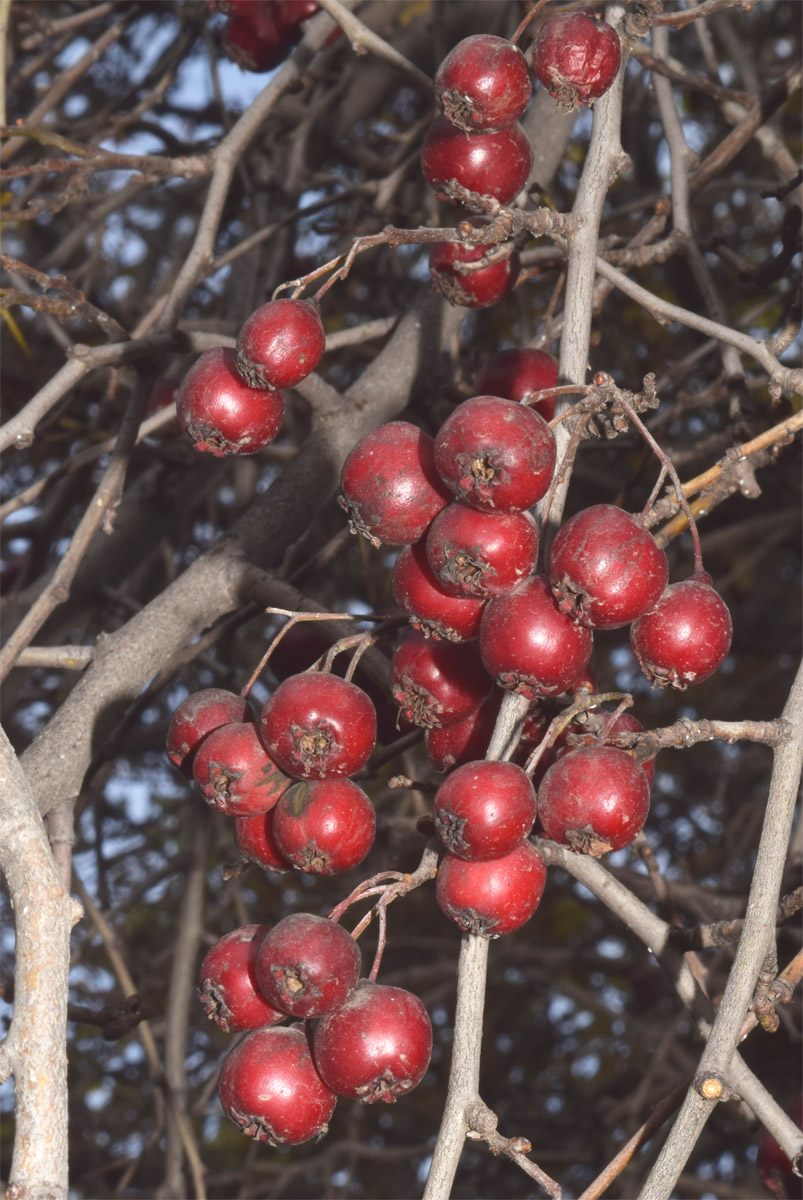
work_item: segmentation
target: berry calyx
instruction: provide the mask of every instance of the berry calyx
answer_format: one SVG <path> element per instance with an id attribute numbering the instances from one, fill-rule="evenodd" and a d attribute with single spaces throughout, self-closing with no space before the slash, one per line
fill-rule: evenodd
<path id="1" fill-rule="evenodd" d="M 412 626 L 426 636 L 457 642 L 469 640 L 478 637 L 480 621 L 485 602 L 482 598 L 455 596 L 443 588 L 432 572 L 426 557 L 425 541 L 423 540 L 402 550 L 394 566 L 392 578 L 392 587 L 395 600 L 407 615 Z"/>
<path id="2" fill-rule="evenodd" d="M 709 678 L 723 663 L 729 651 L 732 639 L 732 623 L 728 607 L 710 584 L 710 577 L 697 575 L 667 588 L 651 611 L 635 620 L 631 629 L 631 648 L 647 678 L 661 686 L 671 686 L 680 690 Z"/>
<path id="3" fill-rule="evenodd" d="M 270 1004 L 260 992 L 257 985 L 255 970 L 257 953 L 270 927 L 254 924 L 241 927 L 224 935 L 207 952 L 199 972 L 199 997 L 207 1016 L 226 1032 L 238 1032 L 278 1024 L 287 1015 Z"/>
<path id="4" fill-rule="evenodd" d="M 538 817 L 545 836 L 578 852 L 598 857 L 602 854 L 628 846 L 642 829 L 649 811 L 649 786 L 645 773 L 634 758 L 621 749 L 608 745 L 573 750 L 557 760 L 546 773 L 538 788 Z"/>
<path id="5" fill-rule="evenodd" d="M 410 633 L 401 641 L 392 658 L 392 694 L 399 707 L 399 716 L 423 728 L 441 728 L 462 720 L 479 707 L 490 689 L 491 682 L 483 668 L 475 645 L 429 640 L 419 633 Z"/>
<path id="6" fill-rule="evenodd" d="M 339 925 L 326 918 L 306 913 L 297 913 L 283 919 L 265 934 L 260 943 L 255 965 L 255 973 L 258 986 L 266 1000 L 284 1013 L 306 1019 L 319 1017 L 338 1007 L 355 987 L 360 973 L 361 958 L 357 944 L 352 936 Z"/>
<path id="7" fill-rule="evenodd" d="M 488 394 L 502 397 L 519 402 L 526 402 L 531 395 L 558 384 L 559 366 L 557 359 L 542 351 L 529 348 L 500 350 L 485 364 L 476 380 L 475 389 L 478 394 Z M 556 400 L 554 396 L 546 396 L 531 407 L 547 421 L 551 421 L 554 416 Z"/>
<path id="8" fill-rule="evenodd" d="M 456 595 L 482 597 L 496 597 L 510 592 L 529 577 L 535 570 L 538 548 L 538 534 L 533 518 L 526 512 L 482 512 L 456 501 L 443 510 L 433 521 L 428 531 L 425 544 L 427 557 L 431 570 L 444 588 Z"/>
<path id="9" fill-rule="evenodd" d="M 256 453 L 272 442 L 279 432 L 284 417 L 285 403 L 282 392 L 248 387 L 236 370 L 234 350 L 219 347 L 204 352 L 182 380 L 176 393 L 177 421 L 193 442 L 196 450 L 209 452 L 217 457 Z"/>
<path id="10" fill-rule="evenodd" d="M 518 120 L 526 108 L 532 92 L 529 70 L 524 56 L 517 46 L 506 39 L 488 34 L 480 34 L 465 38 L 454 47 L 442 62 L 435 77 L 435 92 L 437 101 L 451 124 L 469 133 L 488 133 L 498 131 Z"/>
<path id="11" fill-rule="evenodd" d="M 364 766 L 374 748 L 376 737 L 376 714 L 373 704 L 366 694 L 354 684 L 325 672 L 308 672 L 291 676 L 279 685 L 264 707 L 260 719 L 260 737 L 269 754 L 284 772 L 298 779 L 353 775 Z"/>
<path id="12" fill-rule="evenodd" d="M 532 916 L 541 900 L 546 878 L 546 867 L 537 849 L 527 840 L 507 855 L 487 861 L 471 862 L 447 852 L 439 867 L 436 884 L 436 897 L 441 910 L 464 931 L 488 938 L 494 938 L 514 931 L 524 925 Z"/>
<path id="13" fill-rule="evenodd" d="M 166 750 L 169 761 L 186 776 L 192 778 L 194 756 L 205 737 L 222 726 L 235 722 L 242 722 L 250 718 L 247 700 L 235 693 L 219 688 L 209 688 L 193 693 L 180 703 L 172 715 L 166 738 Z"/>
<path id="14" fill-rule="evenodd" d="M 514 123 L 494 133 L 470 134 L 458 129 L 444 117 L 437 117 L 432 125 L 422 147 L 421 160 L 423 172 L 429 184 L 442 199 L 460 199 L 459 188 L 506 204 L 513 200 L 525 185 L 532 165 L 532 154 L 528 139 L 520 125 Z"/>
<path id="15" fill-rule="evenodd" d="M 318 1021 L 313 1036 L 313 1056 L 321 1079 L 337 1094 L 359 1100 L 363 1103 L 392 1102 L 410 1091 L 421 1081 L 429 1065 L 432 1046 L 432 1029 L 426 1009 L 419 998 L 407 990 L 362 980 L 342 1006 Z"/>
<path id="16" fill-rule="evenodd" d="M 258 308 L 245 322 L 239 332 L 236 351 L 236 366 L 241 376 L 251 388 L 280 389 L 294 387 L 315 369 L 325 349 L 325 335 L 318 306 L 314 301 L 294 299 L 276 299 Z"/>
<path id="17" fill-rule="evenodd" d="M 280 853 L 299 870 L 310 874 L 327 875 L 349 870 L 361 863 L 373 845 L 376 829 L 376 819 L 374 809 L 368 796 L 349 779 L 330 778 L 325 780 L 297 783 L 286 791 L 272 811 L 272 830 Z"/>
<path id="18" fill-rule="evenodd" d="M 621 48 L 618 34 L 608 23 L 598 17 L 591 8 L 585 7 L 570 13 L 557 14 L 546 21 L 536 35 L 532 49 L 532 63 L 535 74 L 563 111 L 570 112 L 582 104 L 589 105 L 609 89 L 619 69 L 621 58 Z"/>
<path id="19" fill-rule="evenodd" d="M 273 761 L 263 747 L 253 723 L 232 723 L 215 730 L 206 737 L 196 753 L 193 766 L 193 779 L 200 794 L 211 807 L 230 816 L 253 816 L 271 809 L 293 781 Z"/>
<path id="20" fill-rule="evenodd" d="M 531 831 L 536 816 L 536 796 L 530 780 L 521 768 L 511 762 L 483 761 L 470 762 L 456 768 L 440 787 L 434 799 L 433 812 L 436 829 L 446 849 L 457 857 L 473 861 L 482 861 L 504 857 L 515 849 Z"/>

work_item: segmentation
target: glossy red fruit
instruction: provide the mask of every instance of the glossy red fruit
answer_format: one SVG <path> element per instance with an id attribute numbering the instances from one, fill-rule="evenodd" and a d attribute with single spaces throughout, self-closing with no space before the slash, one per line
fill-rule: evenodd
<path id="1" fill-rule="evenodd" d="M 260 719 L 260 736 L 267 751 L 282 770 L 298 779 L 353 775 L 363 767 L 373 751 L 376 739 L 376 713 L 368 696 L 354 684 L 326 672 L 308 672 L 291 676 L 279 685 L 264 707 Z"/>
<path id="2" fill-rule="evenodd" d="M 490 690 L 491 682 L 483 668 L 476 645 L 429 640 L 419 633 L 410 633 L 403 638 L 392 658 L 392 694 L 399 707 L 399 716 L 423 728 L 441 728 L 460 721 L 478 708 Z"/>
<path id="3" fill-rule="evenodd" d="M 281 854 L 302 872 L 319 875 L 326 875 L 349 870 L 361 862 L 372 847 L 376 829 L 375 811 L 367 795 L 349 779 L 331 778 L 296 784 L 285 792 L 273 811 L 272 829 Z"/>
<path id="4" fill-rule="evenodd" d="M 532 91 L 529 69 L 522 51 L 507 39 L 488 34 L 479 34 L 465 38 L 452 49 L 440 65 L 435 78 L 436 99 L 450 123 L 469 133 L 486 133 L 498 131 L 518 120 L 527 107 Z"/>
<path id="5" fill-rule="evenodd" d="M 471 308 L 487 307 L 496 303 L 512 290 L 519 276 L 520 264 L 518 253 L 507 246 L 465 246 L 458 243 L 436 243 L 430 250 L 429 267 L 433 285 L 451 304 Z M 482 222 L 473 219 L 472 224 L 481 228 Z"/>
<path id="6" fill-rule="evenodd" d="M 393 568 L 392 585 L 395 600 L 407 615 L 413 628 L 427 636 L 457 642 L 469 640 L 478 637 L 480 621 L 485 602 L 482 598 L 455 596 L 442 587 L 431 571 L 426 556 L 425 542 L 423 540 L 402 550 Z"/>
<path id="7" fill-rule="evenodd" d="M 489 938 L 494 938 L 514 931 L 524 925 L 532 916 L 541 900 L 546 878 L 546 867 L 537 849 L 529 841 L 525 841 L 507 856 L 481 862 L 470 862 L 447 852 L 439 867 L 436 886 L 436 896 L 442 911 L 464 931 Z"/>
<path id="8" fill-rule="evenodd" d="M 554 435 L 540 415 L 520 404 L 492 395 L 481 395 L 464 401 L 447 417 L 436 436 L 434 446 L 435 465 L 442 479 L 459 500 L 471 507 L 484 511 L 522 511 L 531 507 L 546 494 L 555 469 L 556 447 Z"/>
<path id="9" fill-rule="evenodd" d="M 258 308 L 245 322 L 238 333 L 236 353 L 237 370 L 251 388 L 279 389 L 294 387 L 315 369 L 325 350 L 325 335 L 317 302 L 297 299 L 276 299 Z"/>
<path id="10" fill-rule="evenodd" d="M 532 164 L 532 155 L 528 139 L 520 125 L 514 123 L 495 133 L 469 134 L 455 127 L 444 117 L 438 117 L 432 124 L 423 145 L 421 159 L 423 172 L 430 186 L 444 199 L 460 199 L 453 185 L 506 204 L 515 198 L 526 183 Z"/>
<path id="11" fill-rule="evenodd" d="M 237 7 L 241 10 L 230 17 L 223 31 L 221 44 L 226 56 L 246 71 L 263 72 L 274 69 L 284 61 L 291 47 L 291 39 L 275 22 L 269 5 L 253 2 L 246 12 L 244 4 Z"/>
<path id="12" fill-rule="evenodd" d="M 203 353 L 181 382 L 176 395 L 177 418 L 183 430 L 193 442 L 196 450 L 209 452 L 217 457 L 258 452 L 275 439 L 281 427 L 285 409 L 284 395 L 280 392 L 248 387 L 236 371 L 234 350 L 219 347 Z"/>
<path id="13" fill-rule="evenodd" d="M 668 587 L 651 611 L 636 620 L 631 629 L 631 648 L 647 678 L 662 686 L 670 685 L 679 690 L 707 679 L 722 665 L 730 649 L 732 638 L 732 625 L 729 610 L 719 595 L 710 585 L 710 577 L 701 575 Z"/>
<path id="14" fill-rule="evenodd" d="M 574 750 L 559 758 L 547 772 L 538 788 L 538 817 L 545 836 L 578 852 L 596 856 L 628 846 L 642 829 L 649 810 L 649 785 L 641 766 L 623 750 L 607 745 Z"/>
<path id="15" fill-rule="evenodd" d="M 582 8 L 574 12 L 557 14 L 546 21 L 536 35 L 532 49 L 533 68 L 539 80 L 564 111 L 571 111 L 581 104 L 589 105 L 608 90 L 617 74 L 621 59 L 621 48 L 618 33 L 589 8 Z"/>
<path id="16" fill-rule="evenodd" d="M 549 562 L 549 576 L 559 608 L 583 624 L 602 629 L 614 629 L 630 623 L 653 607 L 663 592 L 668 578 L 668 563 L 665 553 L 638 518 L 612 505 L 602 504 L 582 510 L 563 524 L 553 542 Z"/>
<path id="17" fill-rule="evenodd" d="M 504 857 L 513 851 L 529 834 L 535 821 L 536 809 L 535 793 L 529 778 L 521 768 L 510 762 L 476 761 L 456 767 L 437 791 L 433 804 L 433 812 L 436 829 L 446 849 L 457 857 L 472 861 L 483 861 Z"/>
<path id="18" fill-rule="evenodd" d="M 180 703 L 172 715 L 166 738 L 166 750 L 169 761 L 186 776 L 192 778 L 193 759 L 198 748 L 205 737 L 221 726 L 250 719 L 250 712 L 246 699 L 227 690 L 218 688 L 209 688 L 193 693 Z"/>
<path id="19" fill-rule="evenodd" d="M 425 736 L 426 750 L 432 764 L 438 772 L 447 772 L 458 766 L 484 757 L 496 722 L 503 693 L 501 689 L 493 688 L 480 707 L 461 721 L 442 729 L 438 728 L 427 729 Z"/>
<path id="20" fill-rule="evenodd" d="M 549 387 L 557 386 L 559 366 L 556 358 L 542 351 L 529 348 L 499 350 L 483 367 L 476 381 L 475 390 L 478 394 L 488 394 L 502 397 L 519 402 L 527 401 L 530 396 Z M 546 396 L 531 407 L 547 421 L 551 421 L 554 415 L 556 401 L 554 396 Z"/>
<path id="21" fill-rule="evenodd" d="M 556 752 L 555 757 L 562 757 L 578 748 L 601 744 L 595 736 L 586 727 L 571 724 L 555 744 Z M 605 724 L 604 735 L 600 733 L 603 744 L 613 739 L 614 735 L 621 733 L 640 733 L 644 731 L 644 727 L 639 720 L 629 712 L 622 712 L 612 724 Z M 654 783 L 655 759 L 639 763 L 646 776 L 650 789 Z M 583 735 L 583 741 L 573 745 L 566 744 L 566 736 L 570 734 Z M 605 716 L 604 710 L 596 710 L 601 716 Z M 621 746 L 633 757 L 636 757 L 626 748 Z"/>
<path id="22" fill-rule="evenodd" d="M 433 521 L 427 534 L 425 546 L 430 568 L 443 587 L 457 595 L 484 597 L 500 596 L 511 591 L 531 576 L 535 569 L 538 550 L 538 533 L 530 513 L 512 512 L 481 512 L 460 503 L 453 503 L 443 510 Z"/>
<path id="23" fill-rule="evenodd" d="M 435 516 L 452 499 L 435 468 L 433 438 L 409 422 L 395 421 L 381 426 L 361 439 L 346 457 L 341 476 L 341 494 L 337 500 L 348 514 L 352 532 L 362 534 L 377 548 L 383 543 L 393 545 L 408 545 L 419 540 Z"/>
<path id="24" fill-rule="evenodd" d="M 493 599 L 486 607 L 480 627 L 480 650 L 486 669 L 499 684 L 532 700 L 542 696 L 555 696 L 571 688 L 590 659 L 593 642 L 591 631 L 560 612 L 546 580 L 539 576 L 527 582 L 513 593 Z"/>
<path id="25" fill-rule="evenodd" d="M 199 997 L 207 1016 L 226 1032 L 238 1032 L 277 1024 L 285 1019 L 286 1014 L 271 1005 L 258 990 L 255 972 L 256 956 L 262 941 L 270 927 L 254 924 L 238 928 L 224 935 L 209 949 L 203 961 L 199 976 Z"/>
<path id="26" fill-rule="evenodd" d="M 255 966 L 256 979 L 260 992 L 275 1007 L 287 1014 L 304 1019 L 319 1017 L 339 1006 L 354 989 L 360 974 L 361 959 L 357 944 L 349 932 L 327 918 L 307 913 L 297 913 L 283 919 L 265 934 L 260 944 Z"/>
<path id="27" fill-rule="evenodd" d="M 284 1144 L 293 1145 L 325 1134 L 336 1103 L 336 1096 L 321 1079 L 314 1066 L 303 1027 L 259 1029 L 249 1034 L 226 1056 L 221 1069 L 219 1096 L 224 1112 L 245 1135 L 272 1146 Z"/>
<path id="28" fill-rule="evenodd" d="M 407 990 L 362 980 L 340 1008 L 324 1017 L 316 1025 L 313 1037 L 313 1057 L 322 1079 L 336 1093 L 365 1103 L 392 1102 L 414 1088 L 424 1076 L 429 1064 L 432 1046 L 432 1029 L 426 1009 L 419 998 Z"/>
<path id="29" fill-rule="evenodd" d="M 241 857 L 265 870 L 282 873 L 292 869 L 293 865 L 281 852 L 276 842 L 273 830 L 273 810 L 253 817 L 234 817 L 236 845 Z"/>
<path id="30" fill-rule="evenodd" d="M 252 816 L 269 811 L 293 781 L 273 761 L 263 747 L 254 724 L 242 722 L 223 726 L 208 735 L 196 753 L 193 765 L 193 780 L 203 799 L 213 808 L 230 816 Z"/>

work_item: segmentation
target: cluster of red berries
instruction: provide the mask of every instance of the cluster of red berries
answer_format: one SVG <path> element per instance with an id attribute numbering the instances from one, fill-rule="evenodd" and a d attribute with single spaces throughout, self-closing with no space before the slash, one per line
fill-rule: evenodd
<path id="1" fill-rule="evenodd" d="M 244 1134 L 269 1145 L 294 1144 L 325 1135 L 338 1095 L 369 1103 L 392 1102 L 419 1084 L 429 1065 L 432 1043 L 431 1025 L 424 1004 L 411 992 L 360 978 L 361 958 L 355 939 L 331 919 L 300 912 L 285 918 L 272 927 L 251 924 L 226 934 L 210 948 L 201 966 L 199 995 L 207 1015 L 226 1031 L 249 1033 L 226 1057 L 221 1068 L 219 1095 L 224 1112 Z"/>
<path id="2" fill-rule="evenodd" d="M 204 352 L 184 377 L 176 394 L 177 420 L 198 451 L 208 451 L 218 457 L 256 453 L 272 442 L 280 430 L 285 410 L 284 389 L 296 386 L 315 369 L 325 349 L 325 335 L 317 304 L 313 301 L 296 299 L 278 299 L 266 303 L 248 317 L 239 332 L 236 350 L 219 347 Z"/>
<path id="3" fill-rule="evenodd" d="M 318 4 L 313 0 L 217 0 L 215 7 L 229 16 L 222 37 L 222 45 L 226 55 L 245 70 L 260 72 L 271 70 L 281 64 L 302 35 L 301 24 L 318 11 Z"/>
<path id="4" fill-rule="evenodd" d="M 376 714 L 370 698 L 354 684 L 322 671 L 293 675 L 275 689 L 256 723 L 245 698 L 221 689 L 206 689 L 189 696 L 174 712 L 167 734 L 168 759 L 192 780 L 208 805 L 234 818 L 237 844 L 242 857 L 268 870 L 282 871 L 294 868 L 312 874 L 331 874 L 351 869 L 362 861 L 372 847 L 376 829 L 375 809 L 366 793 L 349 778 L 367 763 L 376 741 Z"/>

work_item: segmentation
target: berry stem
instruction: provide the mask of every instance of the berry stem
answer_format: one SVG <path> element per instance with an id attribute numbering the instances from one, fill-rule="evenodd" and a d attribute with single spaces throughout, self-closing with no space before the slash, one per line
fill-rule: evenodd
<path id="1" fill-rule="evenodd" d="M 537 0 L 537 2 L 520 23 L 516 30 L 509 40 L 512 44 L 516 45 L 521 36 L 531 22 L 549 0 Z"/>
<path id="2" fill-rule="evenodd" d="M 269 607 L 264 610 L 269 615 L 287 616 L 291 619 L 277 632 L 240 694 L 241 698 L 246 698 L 254 684 L 264 669 L 275 648 L 293 625 L 298 622 L 308 620 L 353 620 L 355 615 L 347 613 L 328 613 L 324 612 L 306 613 L 274 607 Z"/>
<path id="3" fill-rule="evenodd" d="M 376 906 L 378 913 L 379 921 L 378 942 L 372 967 L 368 977 L 371 982 L 375 982 L 379 971 L 386 944 L 387 936 L 387 911 L 386 906 L 380 903 Z"/>
<path id="4" fill-rule="evenodd" d="M 525 773 L 531 778 L 536 767 L 546 751 L 552 746 L 560 735 L 578 714 L 605 702 L 613 700 L 619 700 L 623 697 L 623 693 L 604 693 L 602 694 L 585 694 L 580 696 L 551 722 L 543 739 L 528 758 L 524 768 Z M 632 705 L 632 697 L 625 695 L 625 699 Z"/>

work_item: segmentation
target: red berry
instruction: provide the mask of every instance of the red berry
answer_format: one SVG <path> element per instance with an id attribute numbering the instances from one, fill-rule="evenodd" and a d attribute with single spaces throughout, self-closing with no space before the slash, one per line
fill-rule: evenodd
<path id="1" fill-rule="evenodd" d="M 171 763 L 192 779 L 193 758 L 198 748 L 205 737 L 221 726 L 250 719 L 248 704 L 244 698 L 229 691 L 218 688 L 209 688 L 190 694 L 174 711 L 168 729 L 166 744 L 167 755 Z"/>
<path id="2" fill-rule="evenodd" d="M 476 381 L 475 388 L 477 394 L 489 394 L 520 402 L 526 401 L 533 394 L 558 384 L 558 361 L 547 353 L 530 348 L 504 350 L 497 353 L 485 364 Z M 531 407 L 547 421 L 551 421 L 555 411 L 555 396 L 547 396 Z"/>
<path id="3" fill-rule="evenodd" d="M 277 1008 L 290 1015 L 304 1019 L 319 1017 L 340 1006 L 356 985 L 360 972 L 360 953 L 354 938 L 343 928 L 329 919 L 306 913 L 297 913 L 285 918 L 267 932 L 260 944 L 255 967 L 257 984 L 263 996 Z"/>
<path id="4" fill-rule="evenodd" d="M 437 771 L 446 772 L 459 765 L 479 759 L 485 755 L 496 722 L 503 693 L 500 689 L 494 688 L 479 708 L 459 722 L 442 729 L 438 728 L 427 729 L 425 736 L 426 750 L 431 762 Z"/>
<path id="5" fill-rule="evenodd" d="M 433 574 L 427 562 L 425 544 L 423 540 L 414 545 L 405 547 L 400 554 L 393 569 L 392 583 L 394 598 L 408 616 L 412 626 L 426 636 L 458 642 L 478 637 L 480 621 L 485 601 L 479 598 L 455 596 L 443 588 Z"/>
<path id="6" fill-rule="evenodd" d="M 203 353 L 181 382 L 176 396 L 177 418 L 184 432 L 191 438 L 197 450 L 210 452 L 217 457 L 258 452 L 275 439 L 281 427 L 285 409 L 284 395 L 280 392 L 248 387 L 236 371 L 234 350 L 220 347 Z"/>
<path id="7" fill-rule="evenodd" d="M 457 595 L 486 597 L 497 596 L 510 592 L 529 577 L 535 570 L 538 548 L 538 533 L 530 513 L 512 512 L 482 512 L 459 503 L 453 503 L 443 510 L 432 523 L 426 538 L 426 554 L 431 569 L 443 587 Z"/>
<path id="8" fill-rule="evenodd" d="M 221 1069 L 219 1096 L 224 1112 L 244 1134 L 269 1145 L 297 1144 L 326 1133 L 336 1102 L 336 1096 L 322 1081 L 313 1064 L 306 1036 L 301 1026 L 258 1029 L 249 1034 L 226 1056 Z"/>
<path id="9" fill-rule="evenodd" d="M 585 746 L 600 744 L 589 730 L 573 722 L 555 742 L 556 757 L 562 757 L 576 749 Z M 622 712 L 613 723 L 605 726 L 604 743 L 619 733 L 639 733 L 644 731 L 644 727 L 639 720 L 629 712 Z M 651 759 L 639 763 L 647 778 L 648 784 L 651 788 L 654 781 L 655 765 L 655 760 Z M 566 736 L 571 733 L 584 735 L 583 741 L 576 746 L 566 745 Z M 604 710 L 596 710 L 603 719 L 606 715 Z M 634 756 L 628 749 L 626 752 Z"/>
<path id="10" fill-rule="evenodd" d="M 643 827 L 649 808 L 649 786 L 644 772 L 634 758 L 621 749 L 608 745 L 573 750 L 557 760 L 546 773 L 538 789 L 538 817 L 545 836 L 576 851 L 594 856 L 623 848 L 630 844 Z"/>
<path id="11" fill-rule="evenodd" d="M 590 658 L 593 643 L 591 631 L 559 611 L 546 580 L 539 576 L 524 584 L 512 594 L 495 598 L 486 607 L 480 627 L 480 651 L 487 670 L 500 685 L 532 699 L 541 696 L 555 696 L 572 687 Z"/>
<path id="12" fill-rule="evenodd" d="M 496 303 L 514 288 L 519 273 L 520 261 L 517 251 L 508 253 L 495 246 L 464 246 L 458 243 L 436 243 L 430 251 L 429 260 L 430 273 L 434 286 L 451 304 L 469 308 L 487 307 Z M 485 260 L 485 265 L 474 267 L 481 260 Z M 474 226 L 479 226 L 479 222 L 473 221 Z"/>
<path id="13" fill-rule="evenodd" d="M 706 576 L 694 576 L 687 580 L 668 587 L 650 612 L 638 618 L 631 628 L 631 649 L 648 679 L 662 686 L 670 685 L 679 690 L 708 679 L 722 664 L 729 653 L 732 637 L 732 625 L 729 610 Z"/>
<path id="14" fill-rule="evenodd" d="M 557 14 L 545 22 L 535 37 L 532 49 L 533 68 L 539 80 L 564 111 L 572 111 L 582 104 L 589 105 L 609 89 L 619 69 L 621 56 L 619 36 L 613 28 L 587 7 L 571 13 Z"/>
<path id="15" fill-rule="evenodd" d="M 221 44 L 226 55 L 243 69 L 260 73 L 273 69 L 281 64 L 289 52 L 291 41 L 284 30 L 280 29 L 274 20 L 269 5 L 255 1 L 249 5 L 239 4 L 237 13 L 231 16 L 224 29 Z M 228 0 L 231 9 L 233 0 Z"/>
<path id="16" fill-rule="evenodd" d="M 276 0 L 274 7 L 274 19 L 281 30 L 291 30 L 314 15 L 319 11 L 319 6 L 316 0 Z"/>
<path id="17" fill-rule="evenodd" d="M 532 92 L 529 70 L 523 53 L 511 41 L 489 34 L 480 34 L 465 38 L 452 49 L 440 65 L 435 78 L 436 98 L 450 123 L 469 133 L 486 133 L 498 131 L 518 120 L 526 108 Z"/>
<path id="18" fill-rule="evenodd" d="M 490 689 L 491 682 L 483 668 L 475 645 L 429 640 L 419 633 L 409 633 L 399 644 L 392 661 L 392 692 L 402 718 L 425 728 L 445 727 L 461 720 L 479 707 Z"/>
<path id="19" fill-rule="evenodd" d="M 432 1045 L 431 1025 L 425 1007 L 419 998 L 405 989 L 376 984 L 363 979 L 342 1006 L 318 1021 L 313 1036 L 313 1053 L 316 1066 L 324 1082 L 336 1093 L 365 1103 L 390 1102 L 412 1090 L 422 1079 L 429 1065 Z"/>
<path id="20" fill-rule="evenodd" d="M 208 951 L 201 966 L 199 978 L 199 996 L 207 1016 L 226 1032 L 238 1032 L 277 1024 L 285 1019 L 286 1014 L 272 1006 L 260 993 L 257 986 L 255 971 L 257 952 L 270 927 L 254 924 L 236 929 L 220 938 Z"/>
<path id="21" fill-rule="evenodd" d="M 265 870 L 281 873 L 290 870 L 293 864 L 286 859 L 280 851 L 273 832 L 273 810 L 251 817 L 234 817 L 236 845 L 241 857 Z"/>
<path id="22" fill-rule="evenodd" d="M 458 767 L 451 773 L 436 793 L 433 810 L 437 831 L 447 850 L 458 857 L 472 861 L 482 861 L 504 857 L 513 851 L 529 834 L 535 821 L 536 809 L 535 793 L 529 778 L 521 768 L 510 762 L 474 761 Z"/>
<path id="23" fill-rule="evenodd" d="M 315 302 L 296 299 L 276 299 L 258 308 L 244 323 L 237 338 L 236 363 L 240 375 L 252 388 L 273 389 L 294 387 L 315 369 L 325 350 L 325 335 L 318 306 Z"/>
<path id="24" fill-rule="evenodd" d="M 279 685 L 264 707 L 260 720 L 260 734 L 267 751 L 282 770 L 296 778 L 343 776 L 354 774 L 364 766 L 373 751 L 376 739 L 376 713 L 368 696 L 357 686 L 336 676 L 323 672 L 308 672 L 291 676 Z"/>
<path id="25" fill-rule="evenodd" d="M 668 571 L 667 556 L 638 518 L 611 505 L 601 504 L 581 511 L 564 523 L 555 537 L 550 554 L 549 577 L 560 609 L 586 625 L 602 629 L 613 629 L 628 624 L 652 608 L 666 587 Z"/>
<path id="26" fill-rule="evenodd" d="M 282 855 L 301 871 L 319 876 L 350 870 L 361 862 L 372 847 L 376 829 L 376 820 L 373 806 L 367 795 L 349 779 L 331 778 L 296 784 L 286 791 L 274 809 L 272 825 L 276 842 Z"/>
<path id="27" fill-rule="evenodd" d="M 439 867 L 436 885 L 436 896 L 441 910 L 463 930 L 476 935 L 493 938 L 515 931 L 529 920 L 540 903 L 546 878 L 546 867 L 537 849 L 527 840 L 506 856 L 482 862 L 470 862 L 447 852 Z"/>
<path id="28" fill-rule="evenodd" d="M 532 165 L 532 155 L 528 139 L 520 125 L 514 123 L 495 133 L 469 134 L 456 128 L 444 117 L 438 117 L 432 124 L 423 145 L 421 159 L 423 172 L 429 184 L 442 199 L 455 198 L 453 184 L 472 192 L 495 199 L 503 205 L 512 201 L 525 185 Z"/>
<path id="29" fill-rule="evenodd" d="M 209 734 L 197 751 L 193 765 L 193 780 L 203 799 L 212 807 L 230 816 L 251 816 L 266 812 L 273 807 L 292 780 L 279 769 L 264 749 L 254 724 L 241 722 L 225 725 Z"/>
<path id="30" fill-rule="evenodd" d="M 435 464 L 441 477 L 458 499 L 471 507 L 484 511 L 522 511 L 531 507 L 546 494 L 554 472 L 556 457 L 555 437 L 541 415 L 520 404 L 492 395 L 475 396 L 461 403 L 444 422 L 436 436 L 434 446 Z"/>
<path id="31" fill-rule="evenodd" d="M 409 422 L 395 421 L 381 426 L 361 439 L 346 457 L 341 478 L 341 494 L 337 500 L 348 514 L 352 532 L 363 534 L 376 548 L 382 544 L 405 545 L 418 541 L 432 520 L 451 498 L 435 467 L 433 438 Z"/>

